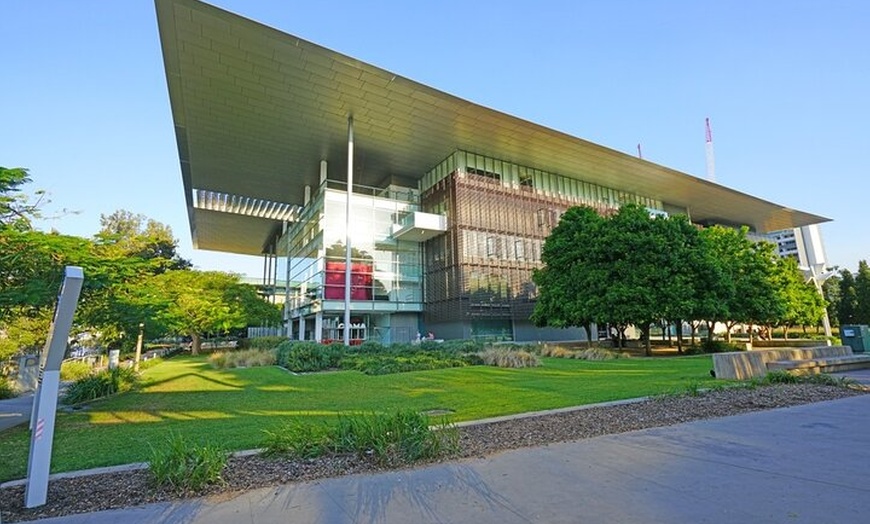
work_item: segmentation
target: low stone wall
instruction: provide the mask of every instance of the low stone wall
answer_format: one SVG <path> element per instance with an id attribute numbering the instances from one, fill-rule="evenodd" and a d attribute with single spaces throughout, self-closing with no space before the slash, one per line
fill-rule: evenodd
<path id="1" fill-rule="evenodd" d="M 736 352 L 718 353 L 713 355 L 714 370 L 716 378 L 738 380 L 743 380 L 765 376 L 768 372 L 766 364 L 773 361 L 788 360 L 805 360 L 814 358 L 847 356 L 853 354 L 850 346 L 820 346 L 811 348 L 758 349 L 742 352 Z"/>

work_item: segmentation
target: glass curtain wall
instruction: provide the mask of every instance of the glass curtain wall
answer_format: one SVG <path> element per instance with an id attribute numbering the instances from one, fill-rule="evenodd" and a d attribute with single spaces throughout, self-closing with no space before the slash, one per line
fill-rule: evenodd
<path id="1" fill-rule="evenodd" d="M 506 187 L 571 201 L 577 205 L 587 205 L 593 207 L 617 208 L 624 203 L 635 203 L 651 209 L 662 210 L 663 206 L 661 201 L 635 194 L 609 188 L 558 174 L 531 168 L 461 150 L 453 153 L 424 176 L 421 183 L 421 190 L 425 192 L 456 171 L 486 179 Z M 582 173 L 576 174 L 582 178 Z"/>
<path id="2" fill-rule="evenodd" d="M 351 298 L 352 306 L 351 339 L 366 340 L 374 333 L 390 329 L 389 314 L 395 312 L 422 312 L 422 249 L 419 243 L 393 239 L 393 230 L 409 213 L 419 210 L 417 189 L 407 188 L 373 188 L 355 186 L 351 202 Z M 323 185 L 301 215 L 300 220 L 290 226 L 279 244 L 287 260 L 288 300 L 287 311 L 303 317 L 316 312 L 323 312 L 322 335 L 323 340 L 341 338 L 336 336 L 342 329 L 345 288 L 346 196 L 344 183 L 328 180 Z M 313 329 L 313 323 L 306 323 L 306 330 Z"/>

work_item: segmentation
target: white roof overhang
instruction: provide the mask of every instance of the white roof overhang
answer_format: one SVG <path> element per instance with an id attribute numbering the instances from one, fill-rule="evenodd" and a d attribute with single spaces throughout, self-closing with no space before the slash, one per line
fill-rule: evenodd
<path id="1" fill-rule="evenodd" d="M 320 160 L 327 160 L 331 178 L 343 179 L 346 172 L 348 115 L 353 115 L 355 146 L 354 179 L 357 184 L 376 186 L 388 175 L 416 180 L 455 150 L 465 150 L 645 196 L 690 210 L 693 221 L 744 224 L 763 232 L 823 222 L 829 219 L 786 207 L 472 103 L 196 0 L 156 0 L 158 21 L 193 242 L 196 248 L 259 255 L 280 227 L 280 219 L 197 208 L 194 196 L 197 190 L 294 206 L 303 204 L 305 185 L 318 186 Z"/>

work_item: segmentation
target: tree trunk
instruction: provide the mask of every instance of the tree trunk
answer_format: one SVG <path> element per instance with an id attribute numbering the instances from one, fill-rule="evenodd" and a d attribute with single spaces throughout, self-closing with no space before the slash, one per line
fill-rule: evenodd
<path id="1" fill-rule="evenodd" d="M 645 356 L 651 356 L 651 339 L 650 335 L 651 331 L 651 323 L 647 323 L 644 330 L 642 330 L 642 335 L 644 339 Z"/>
<path id="2" fill-rule="evenodd" d="M 789 340 L 788 338 L 790 327 L 787 323 L 783 326 L 784 340 Z"/>
<path id="3" fill-rule="evenodd" d="M 591 333 L 592 331 L 592 322 L 585 324 L 585 328 L 587 335 L 586 347 L 591 349 L 592 345 Z"/>
<path id="4" fill-rule="evenodd" d="M 200 351 L 201 347 L 201 336 L 197 333 L 191 333 L 192 344 L 191 345 L 191 355 L 198 355 Z"/>
<path id="5" fill-rule="evenodd" d="M 713 321 L 706 321 L 706 324 L 708 328 L 708 335 L 707 340 L 712 343 L 714 336 L 714 331 L 716 322 L 715 320 Z"/>
<path id="6" fill-rule="evenodd" d="M 678 354 L 683 354 L 683 346 L 682 319 L 675 322 L 676 332 Z"/>
<path id="7" fill-rule="evenodd" d="M 696 321 L 691 321 L 690 325 L 691 327 L 691 344 L 694 345 L 696 341 L 697 327 L 698 327 L 695 322 Z"/>

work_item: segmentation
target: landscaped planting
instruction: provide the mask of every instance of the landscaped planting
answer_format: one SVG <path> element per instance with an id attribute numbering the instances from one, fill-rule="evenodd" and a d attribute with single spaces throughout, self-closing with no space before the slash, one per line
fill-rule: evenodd
<path id="1" fill-rule="evenodd" d="M 209 444 L 202 445 L 190 442 L 178 434 L 171 433 L 163 442 L 152 449 L 152 454 L 149 463 L 149 469 L 154 483 L 157 487 L 166 488 L 179 494 L 183 494 L 198 491 L 208 485 L 218 483 L 222 481 L 221 473 L 228 459 L 228 453 L 218 446 Z"/>
<path id="2" fill-rule="evenodd" d="M 114 369 L 98 371 L 73 382 L 68 388 L 63 400 L 67 404 L 77 404 L 132 390 L 138 384 L 138 378 L 135 372 L 130 368 L 123 368 L 119 367 Z"/>
<path id="3" fill-rule="evenodd" d="M 354 371 L 339 371 L 295 375 L 275 366 L 227 369 L 213 369 L 205 356 L 176 356 L 143 372 L 141 385 L 137 390 L 109 397 L 78 410 L 58 413 L 54 442 L 53 473 L 150 460 L 152 446 L 161 445 L 169 433 L 177 433 L 192 442 L 218 442 L 229 451 L 262 447 L 264 430 L 276 431 L 290 420 L 317 424 L 335 420 L 340 414 L 381 413 L 409 410 L 418 413 L 443 413 L 454 422 L 660 394 L 676 390 L 691 382 L 706 388 L 715 381 L 709 374 L 712 365 L 710 356 L 675 358 L 638 358 L 601 361 L 543 358 L 541 367 L 510 369 L 482 366 L 470 366 L 386 375 L 368 375 Z M 0 482 L 25 476 L 29 434 L 25 425 L 0 433 Z"/>
<path id="4" fill-rule="evenodd" d="M 307 423 L 294 419 L 274 431 L 267 431 L 263 447 L 268 454 L 280 454 L 295 458 L 315 458 L 332 453 L 353 453 L 364 458 L 373 458 L 383 465 L 397 465 L 454 454 L 458 451 L 458 432 L 444 421 L 433 428 L 427 415 L 415 411 L 403 410 L 392 413 L 360 415 L 339 415 L 336 421 L 325 423 Z"/>
<path id="5" fill-rule="evenodd" d="M 276 365 L 276 350 L 272 349 L 245 349 L 247 350 L 225 351 L 220 351 L 210 354 L 208 358 L 209 362 L 216 368 L 222 369 L 233 368 L 241 368 Z"/>

